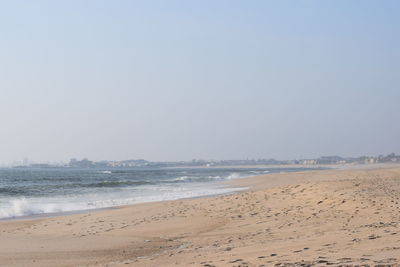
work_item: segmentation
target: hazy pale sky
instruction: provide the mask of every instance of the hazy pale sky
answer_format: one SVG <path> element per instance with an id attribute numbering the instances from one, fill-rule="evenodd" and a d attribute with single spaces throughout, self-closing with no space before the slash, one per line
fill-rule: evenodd
<path id="1" fill-rule="evenodd" d="M 222 1 L 83 1 L 0 1 L 0 163 L 27 158 L 37 161 L 51 161 L 87 157 L 94 160 L 111 159 L 185 160 L 196 158 L 210 159 L 273 158 L 281 159 L 315 157 L 326 155 L 356 156 L 400 152 L 400 1 Z"/>

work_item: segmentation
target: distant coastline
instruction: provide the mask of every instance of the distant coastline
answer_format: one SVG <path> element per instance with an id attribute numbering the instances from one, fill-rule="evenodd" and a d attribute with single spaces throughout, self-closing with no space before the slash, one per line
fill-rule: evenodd
<path id="1" fill-rule="evenodd" d="M 249 168 L 265 167 L 282 168 L 290 167 L 295 168 L 299 167 L 302 168 L 335 168 L 347 166 L 362 165 L 367 165 L 378 166 L 375 164 L 383 164 L 400 163 L 400 156 L 394 153 L 386 155 L 350 157 L 332 156 L 324 156 L 313 159 L 275 160 L 277 159 L 255 159 L 233 160 L 212 160 L 194 159 L 190 161 L 149 161 L 144 159 L 140 159 L 113 161 L 107 160 L 97 161 L 93 161 L 86 158 L 80 160 L 73 158 L 67 163 L 60 162 L 56 163 L 42 163 L 30 162 L 27 158 L 20 162 L 16 162 L 4 167 L 21 168 L 31 167 L 36 168 L 95 168 L 99 169 L 104 168 L 167 168 L 175 167 L 184 168 L 210 167 L 217 168 L 230 168 L 235 167 L 240 168 L 244 167 Z"/>

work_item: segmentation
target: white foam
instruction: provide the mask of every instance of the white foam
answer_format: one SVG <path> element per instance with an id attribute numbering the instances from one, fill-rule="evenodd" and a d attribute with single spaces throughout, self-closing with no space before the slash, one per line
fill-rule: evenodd
<path id="1" fill-rule="evenodd" d="M 233 179 L 241 178 L 241 175 L 238 173 L 231 173 L 227 178 L 228 180 Z"/>
<path id="2" fill-rule="evenodd" d="M 190 179 L 192 179 L 187 176 L 181 176 L 183 177 L 179 177 L 175 179 L 173 180 L 175 181 L 185 181 Z"/>
<path id="3" fill-rule="evenodd" d="M 208 181 L 219 180 L 223 179 L 222 177 L 217 175 L 217 176 L 198 177 L 182 176 L 174 179 L 171 181 L 184 181 L 201 182 Z M 227 179 L 229 179 L 228 177 Z"/>
<path id="4" fill-rule="evenodd" d="M 186 186 L 166 185 L 157 186 L 149 185 L 138 187 L 124 188 L 121 190 L 106 193 L 102 192 L 80 195 L 63 196 L 40 198 L 25 198 L 2 200 L 0 203 L 0 218 L 9 218 L 23 216 L 27 216 L 39 214 L 56 213 L 112 207 L 147 202 L 151 202 L 169 200 L 173 200 L 185 198 L 190 198 L 229 193 L 236 191 L 243 190 L 243 188 L 229 188 L 216 185 L 206 187 L 203 185 L 194 183 Z"/>
<path id="5" fill-rule="evenodd" d="M 112 174 L 112 171 L 104 170 L 106 171 L 99 171 L 96 173 L 108 174 Z"/>

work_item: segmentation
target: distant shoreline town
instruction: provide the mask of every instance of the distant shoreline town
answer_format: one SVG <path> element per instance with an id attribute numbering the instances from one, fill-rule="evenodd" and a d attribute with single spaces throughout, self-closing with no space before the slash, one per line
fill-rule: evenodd
<path id="1" fill-rule="evenodd" d="M 396 155 L 395 152 L 387 155 L 381 155 L 373 157 L 369 156 L 352 157 L 346 158 L 338 156 L 323 156 L 316 159 L 285 160 L 265 159 L 226 160 L 201 160 L 194 159 L 190 161 L 153 162 L 142 159 L 115 161 L 92 161 L 86 158 L 80 160 L 72 158 L 68 163 L 35 163 L 29 162 L 26 158 L 23 162 L 18 162 L 6 167 L 19 168 L 136 168 L 141 167 L 146 168 L 181 167 L 211 167 L 244 166 L 278 165 L 296 165 L 300 166 L 325 165 L 361 164 L 392 163 L 400 163 L 400 155 Z"/>

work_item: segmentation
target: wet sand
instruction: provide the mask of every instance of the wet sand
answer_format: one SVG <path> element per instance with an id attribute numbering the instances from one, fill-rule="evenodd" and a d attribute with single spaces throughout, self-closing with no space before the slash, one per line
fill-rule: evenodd
<path id="1" fill-rule="evenodd" d="M 0 222 L 0 266 L 208 266 L 307 266 L 311 265 L 326 266 L 352 266 L 359 265 L 400 266 L 400 167 L 386 167 L 377 169 L 329 170 L 265 175 L 232 181 L 235 186 L 249 186 L 249 190 L 230 195 L 142 204 L 81 214 Z"/>

